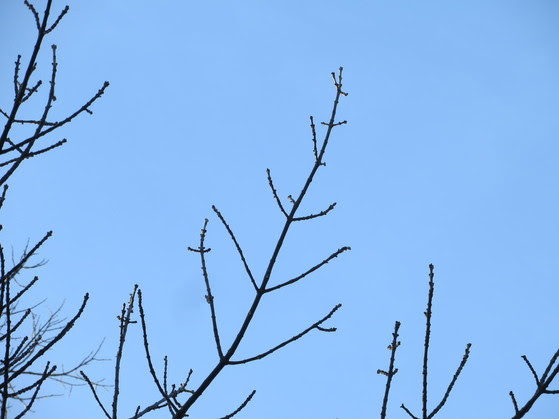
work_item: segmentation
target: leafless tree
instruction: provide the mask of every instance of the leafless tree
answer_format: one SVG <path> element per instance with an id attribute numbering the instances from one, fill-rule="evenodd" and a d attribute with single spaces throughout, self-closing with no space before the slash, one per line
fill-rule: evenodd
<path id="1" fill-rule="evenodd" d="M 212 327 L 217 357 L 215 365 L 197 387 L 189 388 L 189 381 L 192 374 L 192 370 L 187 374 L 183 382 L 176 385 L 169 385 L 167 380 L 168 360 L 165 356 L 162 378 L 155 370 L 149 348 L 148 334 L 141 290 L 136 285 L 128 302 L 123 305 L 119 318 L 120 322 L 120 338 L 115 363 L 115 376 L 111 409 L 105 406 L 88 376 L 82 370 L 82 375 L 89 384 L 94 397 L 107 418 L 116 419 L 118 415 L 118 401 L 121 388 L 120 383 L 120 365 L 129 324 L 137 322 L 131 319 L 136 298 L 138 303 L 144 348 L 149 371 L 159 395 L 156 401 L 143 408 L 139 405 L 131 417 L 138 418 L 157 409 L 165 408 L 169 410 L 170 416 L 177 419 L 185 417 L 192 406 L 203 394 L 224 369 L 229 366 L 249 363 L 259 360 L 296 341 L 312 331 L 333 332 L 336 328 L 323 326 L 342 305 L 338 304 L 315 322 L 291 337 L 271 346 L 268 350 L 246 358 L 235 358 L 236 352 L 261 304 L 266 295 L 298 282 L 350 249 L 346 246 L 340 248 L 302 274 L 277 285 L 270 285 L 274 268 L 287 236 L 294 223 L 318 218 L 326 215 L 334 209 L 335 202 L 324 210 L 308 215 L 299 215 L 299 209 L 311 185 L 318 170 L 325 165 L 324 156 L 334 128 L 347 123 L 347 121 L 335 122 L 340 98 L 348 95 L 342 90 L 343 70 L 340 66 L 338 73 L 331 73 L 335 89 L 335 97 L 328 122 L 321 123 L 325 128 L 323 140 L 319 142 L 314 118 L 310 117 L 313 151 L 313 165 L 297 197 L 288 196 L 289 203 L 283 202 L 274 185 L 270 170 L 266 170 L 269 187 L 280 211 L 285 218 L 284 226 L 278 238 L 263 277 L 259 279 L 255 278 L 241 246 L 232 229 L 221 212 L 213 205 L 213 210 L 230 237 L 246 272 L 247 279 L 251 284 L 254 294 L 252 302 L 247 308 L 245 317 L 232 342 L 224 343 L 221 338 L 220 328 L 216 313 L 216 305 L 207 268 L 206 256 L 211 250 L 206 244 L 206 238 L 208 219 L 204 220 L 198 247 L 187 247 L 190 251 L 199 254 L 206 291 L 205 299 L 209 306 Z M 241 411 L 249 402 L 255 394 L 254 389 L 241 404 L 231 413 L 227 414 L 224 418 L 231 418 Z M 185 395 L 183 402 L 178 399 L 180 395 Z"/>
<path id="2" fill-rule="evenodd" d="M 37 399 L 42 397 L 39 392 L 46 379 L 54 379 L 73 386 L 84 380 L 76 373 L 79 369 L 96 359 L 98 349 L 90 353 L 71 369 L 60 370 L 49 361 L 44 361 L 45 354 L 67 334 L 84 311 L 89 295 L 85 295 L 77 313 L 68 321 L 60 317 L 60 308 L 51 313 L 44 320 L 38 313 L 38 307 L 42 300 L 35 297 L 28 303 L 29 292 L 40 278 L 25 279 L 22 274 L 25 269 L 38 268 L 43 262 L 32 262 L 39 250 L 52 235 L 49 230 L 34 246 L 26 248 L 20 258 L 9 263 L 6 257 L 4 244 L 0 246 L 0 341 L 3 346 L 0 364 L 1 419 L 7 418 L 11 400 L 21 401 L 23 408 L 18 414 L 12 412 L 10 416 L 22 417 L 30 410 Z M 45 39 L 59 24 L 69 9 L 68 5 L 52 20 L 51 13 L 52 0 L 48 0 L 44 11 L 41 15 L 32 4 L 25 0 L 25 4 L 35 22 L 36 30 L 36 42 L 25 65 L 21 54 L 16 58 L 13 79 L 13 103 L 6 108 L 0 107 L 0 112 L 6 121 L 0 136 L 0 168 L 4 168 L 0 175 L 0 185 L 3 189 L 0 198 L 0 209 L 5 202 L 8 189 L 7 182 L 26 159 L 33 158 L 63 145 L 67 139 L 48 141 L 52 132 L 67 124 L 83 113 L 91 113 L 90 106 L 103 95 L 108 83 L 75 111 L 61 120 L 55 121 L 48 117 L 56 99 L 56 84 L 57 66 L 56 45 L 52 45 L 52 63 L 50 80 L 42 110 L 37 117 L 20 115 L 33 112 L 24 109 L 27 101 L 34 96 L 38 99 L 43 84 L 42 80 L 33 80 L 38 64 L 37 59 Z"/>

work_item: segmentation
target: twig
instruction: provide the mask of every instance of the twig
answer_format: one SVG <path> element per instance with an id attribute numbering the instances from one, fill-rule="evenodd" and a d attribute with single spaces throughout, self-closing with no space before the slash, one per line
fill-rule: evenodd
<path id="1" fill-rule="evenodd" d="M 212 208 L 218 216 L 222 223 L 225 227 L 234 243 L 242 262 L 254 288 L 258 292 L 258 287 L 251 271 L 241 248 L 235 236 L 230 227 L 218 209 L 212 204 Z"/>
<path id="2" fill-rule="evenodd" d="M 80 371 L 80 375 L 81 374 L 83 378 L 89 386 L 91 391 L 92 391 L 94 397 L 98 404 L 101 408 L 108 419 L 112 419 L 110 415 L 106 409 L 105 408 L 98 396 L 94 386 L 93 384 L 87 375 L 82 371 Z"/>
<path id="3" fill-rule="evenodd" d="M 142 328 L 144 344 L 145 351 L 149 369 L 153 379 L 159 391 L 163 397 L 167 401 L 167 405 L 172 416 L 176 412 L 177 408 L 174 406 L 173 402 L 169 397 L 166 390 L 161 385 L 158 378 L 152 363 L 151 356 L 149 350 L 149 344 L 148 340 L 147 327 L 145 319 L 145 315 L 142 300 L 142 293 L 140 289 L 138 291 L 138 304 L 140 312 L 140 316 Z M 167 358 L 165 356 L 165 369 L 164 382 L 166 387 Z"/>
<path id="4" fill-rule="evenodd" d="M 124 304 L 119 318 L 120 322 L 120 336 L 118 349 L 115 364 L 115 379 L 112 408 L 112 419 L 117 419 L 118 409 L 118 400 L 120 389 L 119 385 L 120 381 L 120 367 L 123 350 L 129 325 L 131 322 L 130 318 L 133 311 L 134 301 L 136 293 L 138 289 L 138 285 L 136 284 L 130 296 L 128 304 Z"/>
<path id="5" fill-rule="evenodd" d="M 229 419 L 233 417 L 246 407 L 246 406 L 250 401 L 255 394 L 257 390 L 253 390 L 241 405 L 233 412 L 221 418 L 222 419 Z"/>
<path id="6" fill-rule="evenodd" d="M 423 376 L 422 389 L 422 408 L 423 418 L 427 419 L 428 385 L 428 356 L 430 340 L 432 309 L 432 303 L 434 291 L 434 264 L 429 264 L 429 287 L 427 309 L 425 313 L 426 319 L 426 325 L 424 346 L 423 367 L 422 372 Z"/>
<path id="7" fill-rule="evenodd" d="M 271 175 L 270 169 L 266 169 L 268 182 L 271 189 L 274 197 L 277 203 L 280 210 L 284 215 L 287 218 L 289 216 L 284 207 L 280 199 L 274 186 L 273 181 Z"/>
<path id="8" fill-rule="evenodd" d="M 297 217 L 296 217 L 292 220 L 297 221 L 303 221 L 324 216 L 334 209 L 337 204 L 338 203 L 334 203 L 330 205 L 327 209 L 315 214 L 311 214 L 307 216 Z"/>
<path id="9" fill-rule="evenodd" d="M 206 300 L 210 307 L 212 324 L 213 332 L 217 351 L 220 359 L 224 358 L 220 340 L 216 314 L 214 300 L 212 293 L 206 266 L 205 255 L 210 249 L 206 249 L 204 246 L 204 242 L 207 229 L 208 219 L 205 219 L 204 225 L 201 231 L 200 240 L 200 244 L 198 251 L 201 257 L 201 266 L 204 279 L 206 287 Z"/>
<path id="10" fill-rule="evenodd" d="M 377 374 L 381 374 L 387 376 L 387 381 L 385 387 L 385 392 L 382 405 L 380 419 L 385 419 L 387 410 L 389 396 L 391 384 L 394 375 L 398 372 L 398 368 L 394 368 L 395 361 L 395 357 L 397 349 L 400 345 L 400 341 L 398 341 L 398 332 L 401 324 L 398 320 L 395 323 L 392 342 L 388 347 L 391 352 L 389 367 L 388 371 L 377 370 Z"/>
<path id="11" fill-rule="evenodd" d="M 298 334 L 284 341 L 278 345 L 271 349 L 258 355 L 248 358 L 236 361 L 231 360 L 227 363 L 230 365 L 236 365 L 243 364 L 255 361 L 263 358 L 269 355 L 287 345 L 299 339 L 314 329 L 326 332 L 332 332 L 336 331 L 336 328 L 323 328 L 319 326 L 330 318 L 343 305 L 337 304 L 329 313 L 320 320 L 316 322 Z"/>
<path id="12" fill-rule="evenodd" d="M 311 273 L 317 270 L 341 254 L 346 251 L 351 250 L 350 246 L 344 246 L 332 254 L 327 258 L 321 262 L 297 277 L 276 286 L 271 287 L 264 290 L 265 293 L 272 292 L 286 286 L 294 283 L 305 277 Z"/>

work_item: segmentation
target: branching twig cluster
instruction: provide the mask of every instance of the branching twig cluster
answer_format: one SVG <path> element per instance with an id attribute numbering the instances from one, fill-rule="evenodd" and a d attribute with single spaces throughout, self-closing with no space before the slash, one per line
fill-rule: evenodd
<path id="1" fill-rule="evenodd" d="M 59 317 L 59 309 L 49 315 L 45 322 L 36 312 L 38 304 L 22 308 L 23 298 L 38 281 L 36 276 L 27 283 L 18 282 L 17 277 L 23 270 L 38 267 L 42 262 L 34 264 L 30 261 L 53 233 L 49 232 L 30 249 L 26 248 L 18 261 L 14 261 L 10 269 L 7 264 L 4 246 L 0 245 L 0 342 L 3 346 L 0 365 L 1 419 L 6 418 L 10 407 L 10 399 L 23 402 L 23 410 L 14 417 L 22 417 L 30 410 L 37 399 L 48 396 L 40 395 L 40 390 L 46 379 L 54 379 L 64 384 L 75 385 L 83 382 L 75 372 L 96 359 L 98 349 L 90 353 L 71 369 L 59 369 L 48 361 L 39 366 L 46 353 L 65 336 L 83 312 L 89 297 L 85 295 L 79 310 L 69 322 Z M 67 5 L 54 20 L 50 18 L 52 0 L 48 0 L 44 11 L 41 15 L 29 1 L 23 1 L 34 19 L 37 32 L 35 44 L 27 64 L 23 66 L 21 54 L 16 58 L 13 79 L 13 103 L 7 108 L 0 107 L 0 114 L 6 121 L 0 133 L 0 168 L 6 168 L 0 174 L 0 183 L 3 187 L 0 202 L 0 208 L 5 200 L 8 187 L 7 182 L 24 160 L 43 154 L 64 144 L 68 140 L 62 139 L 49 144 L 45 143 L 48 134 L 65 125 L 84 112 L 91 113 L 90 107 L 104 92 L 108 85 L 107 81 L 101 89 L 80 107 L 69 115 L 57 121 L 51 119 L 50 114 L 56 99 L 56 86 L 57 66 L 56 45 L 52 45 L 52 64 L 48 90 L 42 112 L 36 117 L 20 116 L 24 109 L 24 105 L 29 99 L 38 95 L 43 84 L 42 80 L 32 81 L 38 65 L 37 58 L 47 35 L 55 29 L 69 10 Z M 24 136 L 25 129 L 14 132 L 15 125 L 31 128 Z M 42 141 L 42 146 L 34 147 Z"/>
<path id="2" fill-rule="evenodd" d="M 426 318 L 426 322 L 422 374 L 423 378 L 422 383 L 422 414 L 419 416 L 414 415 L 403 403 L 401 407 L 412 419 L 431 419 L 438 413 L 445 404 L 456 382 L 468 360 L 470 352 L 471 344 L 467 343 L 464 355 L 445 392 L 442 398 L 435 408 L 429 412 L 428 407 L 428 363 L 430 344 L 433 296 L 434 296 L 434 265 L 429 264 L 429 286 L 427 308 L 424 314 Z M 394 368 L 396 350 L 400 343 L 397 339 L 400 322 L 396 322 L 393 334 L 393 340 L 389 348 L 391 352 L 389 371 L 378 370 L 377 373 L 387 376 L 387 380 L 381 413 L 381 419 L 386 418 L 387 407 L 392 378 L 398 370 Z"/>
<path id="3" fill-rule="evenodd" d="M 283 204 L 274 186 L 269 168 L 267 172 L 268 181 L 274 197 L 285 220 L 284 226 L 278 239 L 263 277 L 257 281 L 240 244 L 232 229 L 221 212 L 215 206 L 211 207 L 231 238 L 254 290 L 253 301 L 247 309 L 246 315 L 232 342 L 225 344 L 222 340 L 216 310 L 216 304 L 207 267 L 207 255 L 211 250 L 206 244 L 208 219 L 205 220 L 201 231 L 199 245 L 187 249 L 200 255 L 202 274 L 206 290 L 205 299 L 209 306 L 212 329 L 218 359 L 214 367 L 195 389 L 187 389 L 192 370 L 182 384 L 169 387 L 167 383 L 167 358 L 164 359 L 163 379 L 157 374 L 150 354 L 147 327 L 141 292 L 136 286 L 127 305 L 124 305 L 120 316 L 120 341 L 115 364 L 115 383 L 113 397 L 112 412 L 102 403 L 93 384 L 87 375 L 81 373 L 89 385 L 94 397 L 107 418 L 116 419 L 118 414 L 117 405 L 120 388 L 119 376 L 122 353 L 129 324 L 133 322 L 130 317 L 132 312 L 136 294 L 137 294 L 143 338 L 143 344 L 149 371 L 160 396 L 158 400 L 145 408 L 138 407 L 132 418 L 138 418 L 156 409 L 167 408 L 172 418 L 182 418 L 188 415 L 189 409 L 200 397 L 225 367 L 253 362 L 269 355 L 315 330 L 332 333 L 336 328 L 323 326 L 342 305 L 338 303 L 324 316 L 295 335 L 282 341 L 263 352 L 245 358 L 235 359 L 236 352 L 248 329 L 265 295 L 293 284 L 308 276 L 350 248 L 346 246 L 339 249 L 326 258 L 298 276 L 275 285 L 270 285 L 273 270 L 289 230 L 294 222 L 308 220 L 326 215 L 334 208 L 335 204 L 330 205 L 326 210 L 306 216 L 298 216 L 298 210 L 310 186 L 319 167 L 324 166 L 323 159 L 333 128 L 347 122 L 336 122 L 335 118 L 340 97 L 347 95 L 342 89 L 342 67 L 338 74 L 332 73 L 336 90 L 335 98 L 329 122 L 323 123 L 327 129 L 319 151 L 317 147 L 316 130 L 311 118 L 313 136 L 314 164 L 297 198 L 289 196 L 292 206 L 288 210 Z M 238 407 L 224 418 L 231 418 L 245 408 L 255 394 L 254 389 Z M 184 393 L 188 395 L 184 402 L 179 402 L 178 396 Z"/>
<path id="4" fill-rule="evenodd" d="M 509 393 L 515 410 L 515 414 L 511 419 L 519 419 L 525 416 L 542 394 L 559 394 L 559 390 L 552 390 L 550 387 L 559 372 L 559 350 L 557 350 L 550 359 L 546 368 L 541 377 L 539 376 L 526 355 L 522 355 L 522 358 L 527 365 L 536 383 L 536 390 L 529 400 L 521 407 L 519 407 L 515 394 L 511 390 Z"/>

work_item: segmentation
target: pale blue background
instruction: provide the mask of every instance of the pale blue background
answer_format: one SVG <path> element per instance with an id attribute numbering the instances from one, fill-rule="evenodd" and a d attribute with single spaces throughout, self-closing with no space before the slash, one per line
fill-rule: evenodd
<path id="1" fill-rule="evenodd" d="M 258 393 L 240 418 L 378 418 L 385 380 L 375 370 L 388 367 L 387 347 L 395 319 L 403 323 L 389 417 L 403 419 L 402 402 L 419 415 L 422 347 L 428 264 L 437 266 L 431 361 L 431 406 L 438 402 L 468 343 L 473 342 L 471 359 L 439 418 L 509 418 L 514 411 L 507 392 L 514 389 L 520 402 L 531 396 L 535 383 L 519 356 L 526 353 L 540 372 L 558 346 L 559 153 L 559 5 L 553 1 L 203 1 L 72 1 L 69 14 L 46 44 L 59 44 L 58 100 L 53 114 L 62 117 L 95 93 L 105 79 L 112 83 L 105 97 L 93 107 L 95 114 L 81 118 L 51 139 L 70 138 L 66 147 L 25 163 L 14 179 L 2 217 L 4 246 L 20 253 L 27 239 L 36 240 L 51 228 L 56 233 L 40 253 L 50 262 L 40 270 L 36 298 L 48 297 L 44 311 L 66 300 L 65 313 L 72 315 L 88 290 L 92 299 L 80 323 L 50 357 L 70 365 L 106 337 L 101 356 L 114 358 L 118 333 L 116 316 L 135 282 L 144 290 L 153 353 L 159 367 L 164 353 L 170 357 L 173 382 L 181 381 L 190 367 L 194 369 L 193 383 L 199 383 L 217 360 L 198 259 L 185 248 L 197 245 L 204 217 L 210 217 L 208 243 L 213 249 L 208 260 L 224 341 L 231 339 L 252 294 L 234 249 L 210 207 L 216 203 L 235 230 L 255 273 L 262 274 L 283 221 L 266 183 L 265 168 L 270 167 L 282 197 L 298 192 L 313 161 L 308 115 L 326 120 L 334 93 L 329 73 L 344 65 L 346 97 L 338 115 L 350 124 L 337 129 L 304 211 L 318 211 L 335 201 L 339 204 L 329 217 L 294 226 L 276 270 L 275 284 L 299 274 L 345 244 L 354 249 L 298 285 L 266 297 L 240 351 L 248 357 L 300 331 L 340 302 L 345 306 L 328 325 L 339 327 L 337 334 L 315 333 L 261 362 L 227 369 L 191 411 L 191 418 L 218 418 L 230 412 L 255 388 Z M 12 66 L 18 52 L 28 58 L 34 37 L 32 17 L 20 1 L 4 1 L 0 13 L 1 106 L 7 109 L 12 99 Z M 137 325 L 129 334 L 123 367 L 122 418 L 159 397 L 149 378 Z M 71 395 L 41 401 L 34 418 L 99 418 L 102 414 L 86 388 L 76 388 Z M 544 396 L 529 417 L 550 418 L 559 416 L 559 396 Z M 87 367 L 90 376 L 112 381 L 112 362 Z M 43 49 L 41 74 L 48 74 L 49 48 Z M 109 407 L 111 391 L 100 393 Z M 48 391 L 64 392 L 55 384 Z"/>

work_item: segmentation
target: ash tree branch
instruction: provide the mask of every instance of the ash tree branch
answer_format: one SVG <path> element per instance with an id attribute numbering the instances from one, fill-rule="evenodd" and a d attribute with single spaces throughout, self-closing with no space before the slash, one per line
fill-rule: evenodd
<path id="1" fill-rule="evenodd" d="M 296 218 L 297 212 L 310 186 L 319 167 L 324 165 L 323 160 L 333 129 L 338 125 L 335 121 L 340 97 L 348 95 L 342 89 L 342 78 L 343 68 L 340 66 L 338 75 L 332 72 L 336 93 L 329 121 L 320 150 L 315 156 L 315 162 L 297 198 L 292 200 L 293 205 L 288 213 L 283 206 L 273 184 L 269 170 L 267 171 L 269 184 L 280 209 L 286 218 L 283 228 L 280 233 L 266 269 L 253 300 L 247 311 L 245 318 L 228 350 L 219 359 L 215 366 L 197 388 L 176 413 L 173 419 L 179 419 L 186 416 L 190 407 L 194 404 L 226 366 L 235 363 L 244 363 L 264 357 L 299 338 L 314 328 L 321 331 L 332 331 L 336 329 L 321 327 L 321 323 L 331 316 L 340 306 L 338 305 L 324 318 L 299 334 L 266 352 L 255 357 L 239 361 L 231 361 L 234 356 L 250 325 L 258 308 L 267 288 L 279 255 L 289 230 Z M 191 250 L 200 253 L 202 258 L 206 250 L 202 245 L 197 249 L 188 248 Z M 213 308 L 213 300 L 209 297 L 210 308 Z"/>
<path id="2" fill-rule="evenodd" d="M 94 385 L 87 375 L 82 371 L 79 372 L 88 385 L 95 399 L 107 418 L 112 419 L 112 418 L 106 409 L 98 396 Z"/>
<path id="3" fill-rule="evenodd" d="M 397 349 L 400 345 L 400 341 L 398 341 L 398 332 L 401 324 L 398 320 L 395 323 L 393 334 L 392 332 L 393 337 L 392 341 L 388 348 L 391 352 L 390 361 L 388 371 L 377 370 L 377 374 L 381 374 L 386 376 L 387 378 L 381 411 L 380 419 L 385 419 L 387 410 L 389 396 L 391 385 L 392 380 L 394 376 L 398 371 L 398 369 L 394 367 L 395 363 L 395 358 Z"/>
<path id="4" fill-rule="evenodd" d="M 49 369 L 50 364 L 48 361 L 41 378 L 34 384 L 35 390 L 30 400 L 24 410 L 20 414 L 15 417 L 18 419 L 22 417 L 29 412 L 33 405 L 36 400 L 42 385 L 47 378 L 49 378 L 56 369 L 56 366 L 54 366 Z"/>
<path id="5" fill-rule="evenodd" d="M 258 289 L 259 290 L 255 280 L 244 255 L 242 249 L 239 244 L 235 236 L 230 227 L 218 209 L 212 204 L 212 209 L 217 215 L 226 229 L 234 243 L 243 264 L 246 272 L 250 279 L 253 286 L 258 293 Z"/>
<path id="6" fill-rule="evenodd" d="M 30 366 L 38 359 L 42 356 L 68 333 L 68 331 L 72 329 L 74 325 L 77 320 L 82 314 L 86 306 L 90 294 L 86 293 L 83 300 L 82 304 L 79 309 L 75 316 L 62 328 L 60 332 L 47 343 L 21 367 L 16 371 L 11 374 L 8 381 L 0 384 L 0 388 L 3 388 L 9 384 L 9 383 L 29 369 Z"/>
<path id="7" fill-rule="evenodd" d="M 269 293 L 294 283 L 305 277 L 330 262 L 330 261 L 346 251 L 351 250 L 351 247 L 346 246 L 339 249 L 321 262 L 310 269 L 304 273 L 290 280 L 276 286 L 271 287 L 264 290 L 265 293 Z"/>
<path id="8" fill-rule="evenodd" d="M 280 199 L 274 186 L 272 178 L 270 169 L 266 169 L 268 182 L 271 189 L 274 197 L 277 203 L 280 210 L 284 215 L 287 219 L 289 216 L 284 207 Z"/>
<path id="9" fill-rule="evenodd" d="M 112 419 L 117 419 L 118 411 L 118 401 L 120 390 L 120 368 L 123 350 L 129 325 L 136 322 L 130 320 L 133 310 L 135 297 L 138 289 L 138 285 L 135 285 L 133 291 L 130 295 L 129 303 L 124 303 L 121 312 L 121 314 L 118 318 L 120 322 L 119 329 L 120 327 L 120 333 L 119 344 L 115 364 L 115 372 L 114 387 L 112 407 Z"/>
<path id="10" fill-rule="evenodd" d="M 443 406 L 446 402 L 454 386 L 466 363 L 469 357 L 471 345 L 469 342 L 466 347 L 464 355 L 460 363 L 458 368 L 453 377 L 441 401 L 431 413 L 428 417 L 428 419 L 434 417 Z"/>
<path id="11" fill-rule="evenodd" d="M 221 418 L 222 419 L 229 419 L 235 416 L 236 415 L 246 407 L 256 393 L 256 390 L 253 390 L 241 405 L 233 412 Z"/>
<path id="12" fill-rule="evenodd" d="M 144 345 L 148 366 L 154 382 L 160 393 L 167 402 L 167 405 L 172 416 L 176 412 L 177 408 L 169 397 L 166 390 L 162 387 L 155 371 L 150 355 L 148 338 L 146 321 L 145 320 L 145 314 L 143 306 L 142 295 L 141 290 L 138 290 L 138 303 L 142 328 Z M 165 378 L 165 384 L 166 382 L 166 376 Z"/>
<path id="13" fill-rule="evenodd" d="M 47 152 L 50 151 L 67 143 L 67 139 L 62 139 L 56 143 L 44 148 L 37 151 L 31 152 L 26 153 L 22 152 L 23 159 L 28 159 Z M 15 162 L 16 162 L 21 159 L 19 158 L 13 158 L 13 159 L 0 163 L 0 167 L 3 167 Z"/>
<path id="14" fill-rule="evenodd" d="M 431 419 L 436 415 L 445 404 L 469 357 L 471 345 L 471 343 L 467 344 L 464 355 L 442 399 L 432 412 L 428 414 L 428 356 L 430 345 L 432 311 L 432 307 L 435 283 L 434 282 L 434 264 L 429 264 L 429 286 L 427 308 L 424 314 L 426 318 L 426 324 L 424 346 L 423 363 L 422 374 L 423 378 L 422 383 L 422 419 Z M 416 418 L 406 406 L 402 403 L 401 408 L 405 410 L 412 418 Z"/>
<path id="15" fill-rule="evenodd" d="M 205 254 L 211 250 L 204 247 L 205 236 L 207 232 L 207 225 L 210 220 L 205 219 L 204 225 L 201 231 L 200 240 L 200 245 L 197 251 L 190 248 L 190 250 L 199 252 L 201 259 L 201 267 L 206 287 L 206 300 L 210 307 L 213 332 L 217 351 L 220 359 L 224 358 L 220 340 L 216 314 L 214 300 L 212 293 L 206 266 Z"/>
<path id="16" fill-rule="evenodd" d="M 511 390 L 509 394 L 512 400 L 515 411 L 515 415 L 511 419 L 519 419 L 525 416 L 532 408 L 541 395 L 546 394 L 559 394 L 559 390 L 549 390 L 549 387 L 555 378 L 559 373 L 559 363 L 556 362 L 559 358 L 559 350 L 557 350 L 551 358 L 542 376 L 538 380 L 538 376 L 535 370 L 525 355 L 522 356 L 522 358 L 528 366 L 532 374 L 536 380 L 536 389 L 530 399 L 520 408 L 514 394 Z"/>
<path id="17" fill-rule="evenodd" d="M 341 306 L 341 304 L 337 304 L 328 314 L 321 319 L 310 326 L 298 334 L 284 341 L 278 345 L 271 349 L 258 355 L 238 361 L 231 360 L 227 363 L 230 365 L 236 365 L 243 364 L 255 361 L 263 358 L 269 355 L 287 345 L 299 339 L 314 329 L 326 332 L 332 332 L 336 331 L 336 328 L 322 328 L 321 324 L 332 317 L 332 316 Z"/>
<path id="18" fill-rule="evenodd" d="M 330 211 L 334 209 L 337 204 L 338 203 L 334 203 L 330 205 L 327 209 L 315 214 L 311 214 L 307 216 L 297 217 L 294 218 L 293 221 L 303 221 L 312 219 L 327 215 Z"/>
<path id="19" fill-rule="evenodd" d="M 52 231 L 48 231 L 45 235 L 29 252 L 25 252 L 24 256 L 21 258 L 20 262 L 15 265 L 12 269 L 2 276 L 0 280 L 2 282 L 11 280 L 25 265 L 27 262 L 37 251 L 52 235 Z"/>

